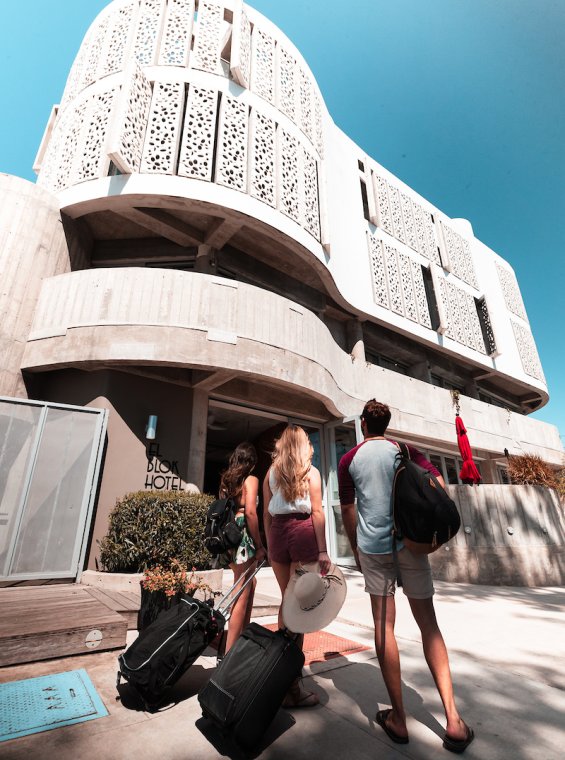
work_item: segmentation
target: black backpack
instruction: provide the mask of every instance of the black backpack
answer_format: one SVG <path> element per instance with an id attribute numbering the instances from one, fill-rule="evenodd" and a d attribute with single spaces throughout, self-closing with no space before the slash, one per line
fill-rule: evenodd
<path id="1" fill-rule="evenodd" d="M 241 541 L 243 531 L 235 522 L 235 515 L 238 509 L 236 502 L 232 497 L 223 499 L 219 499 L 213 502 L 210 506 L 207 515 L 204 536 L 204 543 L 210 553 L 215 556 L 223 553 L 232 548 L 238 546 Z"/>
<path id="2" fill-rule="evenodd" d="M 391 499 L 391 510 L 393 521 L 394 546 L 401 540 L 412 552 L 430 554 L 454 537 L 460 528 L 461 521 L 456 505 L 432 473 L 411 461 L 407 445 L 398 443 L 400 452 L 396 455 L 397 465 L 393 481 Z"/>

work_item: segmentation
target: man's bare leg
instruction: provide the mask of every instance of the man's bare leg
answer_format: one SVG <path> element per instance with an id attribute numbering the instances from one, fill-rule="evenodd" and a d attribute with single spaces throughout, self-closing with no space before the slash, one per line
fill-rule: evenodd
<path id="1" fill-rule="evenodd" d="M 442 701 L 447 721 L 446 732 L 453 739 L 465 739 L 467 735 L 467 728 L 456 708 L 447 649 L 442 635 L 437 623 L 432 597 L 425 599 L 409 599 L 411 610 L 421 632 L 424 654 Z"/>
<path id="2" fill-rule="evenodd" d="M 375 631 L 375 647 L 383 678 L 390 699 L 392 710 L 386 720 L 386 725 L 398 736 L 407 737 L 406 716 L 403 705 L 400 662 L 399 653 L 394 631 L 396 612 L 394 596 L 378 596 L 370 594 Z"/>

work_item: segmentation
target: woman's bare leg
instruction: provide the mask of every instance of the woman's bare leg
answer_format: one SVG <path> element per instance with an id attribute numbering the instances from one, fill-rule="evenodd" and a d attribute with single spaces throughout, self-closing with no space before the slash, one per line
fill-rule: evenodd
<path id="1" fill-rule="evenodd" d="M 229 622 L 225 650 L 226 654 L 239 637 L 245 625 L 249 622 L 253 601 L 255 583 L 254 579 L 243 591 L 233 606 Z M 233 571 L 234 575 L 234 584 L 238 581 L 248 568 L 254 564 L 255 560 L 249 560 L 248 562 L 241 564 L 230 563 L 230 567 Z"/>

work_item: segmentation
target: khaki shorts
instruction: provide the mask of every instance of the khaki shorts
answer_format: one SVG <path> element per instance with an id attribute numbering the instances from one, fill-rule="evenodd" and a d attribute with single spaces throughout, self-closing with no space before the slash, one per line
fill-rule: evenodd
<path id="1" fill-rule="evenodd" d="M 405 547 L 398 552 L 398 562 L 401 574 L 404 594 L 409 598 L 420 599 L 426 599 L 433 596 L 434 590 L 428 555 L 415 555 Z M 396 571 L 392 554 L 365 554 L 359 550 L 360 565 L 365 581 L 365 591 L 371 595 L 380 596 L 391 596 L 395 594 L 396 578 Z"/>

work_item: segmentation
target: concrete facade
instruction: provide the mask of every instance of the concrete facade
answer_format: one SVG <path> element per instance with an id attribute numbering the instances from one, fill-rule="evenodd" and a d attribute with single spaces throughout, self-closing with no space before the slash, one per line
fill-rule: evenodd
<path id="1" fill-rule="evenodd" d="M 300 420 L 314 437 L 324 481 L 330 546 L 338 557 L 335 469 L 340 446 L 355 440 L 354 421 L 366 399 L 375 396 L 392 405 L 391 433 L 437 456 L 448 480 L 457 483 L 458 457 L 451 390 L 459 390 L 462 415 L 485 483 L 501 484 L 507 453 L 536 453 L 555 466 L 562 465 L 563 451 L 557 428 L 526 416 L 547 401 L 548 391 L 516 278 L 509 264 L 477 239 L 468 220 L 449 218 L 363 152 L 333 123 L 317 84 L 301 54 L 266 18 L 238 0 L 113 0 L 93 22 L 76 57 L 60 104 L 53 109 L 36 161 L 38 185 L 3 176 L 0 262 L 3 266 L 0 337 L 6 358 L 0 369 L 0 394 L 109 408 L 108 440 L 89 561 L 93 568 L 114 500 L 130 490 L 193 484 L 212 491 L 230 448 L 245 437 L 268 446 L 277 427 L 289 419 Z M 144 439 L 148 414 L 158 415 L 156 441 Z"/>

